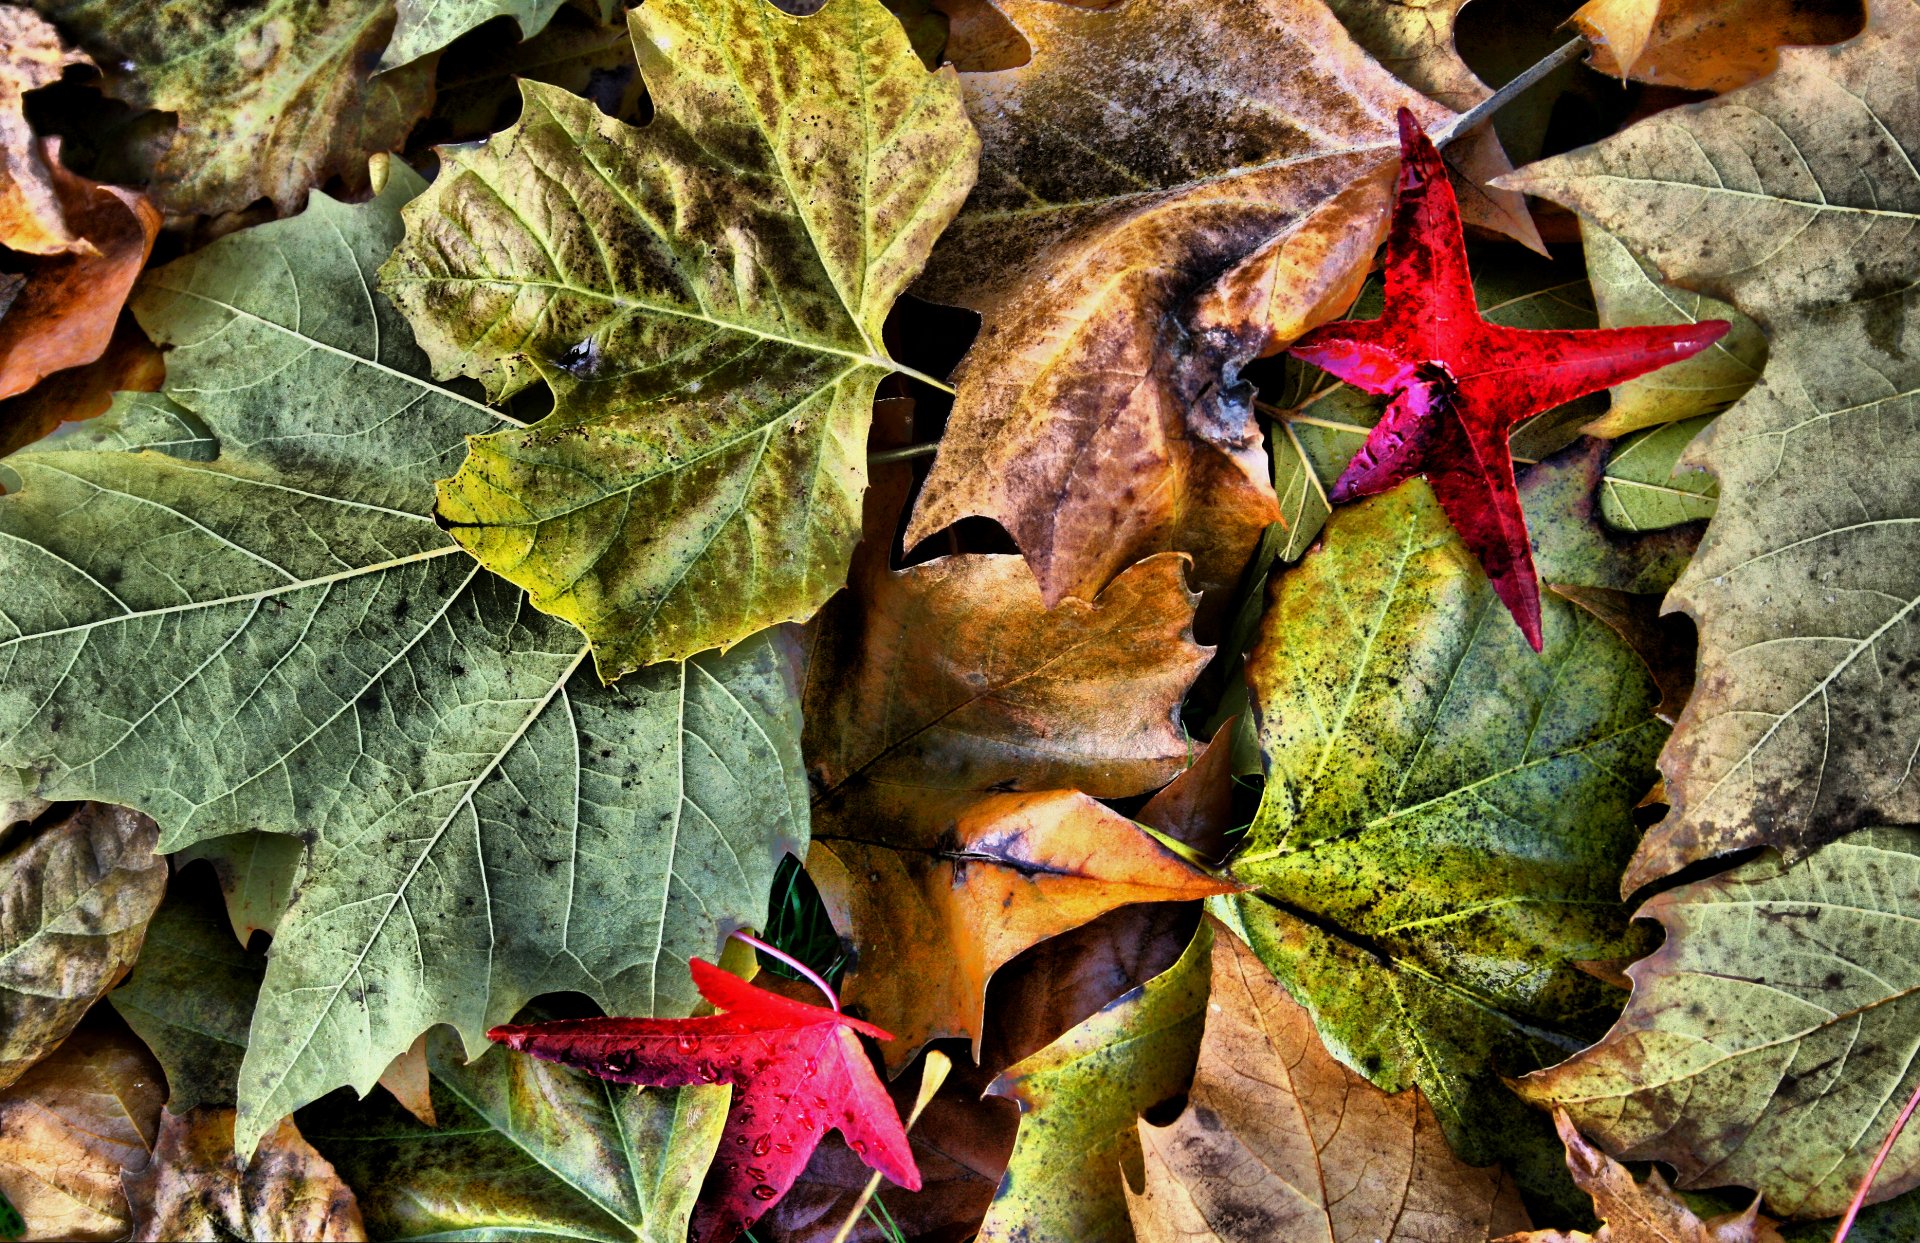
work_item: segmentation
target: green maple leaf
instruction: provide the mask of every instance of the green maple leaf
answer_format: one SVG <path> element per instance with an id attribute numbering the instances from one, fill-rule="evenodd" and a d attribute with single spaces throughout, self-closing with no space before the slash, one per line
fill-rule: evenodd
<path id="1" fill-rule="evenodd" d="M 122 395 L 104 425 L 5 460 L 0 533 L 0 767 L 31 772 L 40 797 L 122 802 L 155 817 L 164 851 L 257 828 L 310 839 L 292 907 L 280 918 L 238 1085 L 237 1143 L 244 1153 L 276 1119 L 342 1083 L 364 1090 L 426 1028 L 447 1022 L 478 1052 L 486 1031 L 538 992 L 578 989 L 619 1013 L 683 1013 L 695 1001 L 682 964 L 761 915 L 776 861 L 806 836 L 796 706 L 788 663 L 767 640 L 720 658 L 654 667 L 616 690 L 597 684 L 579 633 L 528 608 L 522 595 L 475 564 L 430 519 L 432 484 L 468 435 L 501 423 L 485 406 L 432 384 L 402 319 L 371 289 L 371 271 L 401 236 L 399 209 L 421 182 L 397 163 L 382 194 L 357 208 L 317 195 L 303 216 L 235 234 L 152 274 L 134 302 L 144 326 L 172 348 L 165 395 Z M 188 458 L 138 447 L 184 443 Z"/>
<path id="2" fill-rule="evenodd" d="M 469 374 L 500 399 L 542 380 L 554 391 L 554 413 L 531 428 L 477 437 L 459 474 L 441 483 L 439 512 L 456 538 L 485 565 L 528 590 L 537 608 L 577 624 L 591 639 L 603 678 L 732 643 L 774 623 L 809 616 L 842 582 L 859 527 L 866 436 L 876 384 L 895 369 L 880 341 L 881 322 L 972 185 L 978 149 L 951 69 L 929 74 L 880 0 L 834 0 L 812 18 L 790 18 L 762 0 L 653 0 L 629 16 L 656 117 L 642 130 L 605 116 L 584 99 L 525 82 L 522 121 L 479 149 L 446 149 L 440 178 L 407 213 L 407 238 L 381 273 L 441 375 Z"/>

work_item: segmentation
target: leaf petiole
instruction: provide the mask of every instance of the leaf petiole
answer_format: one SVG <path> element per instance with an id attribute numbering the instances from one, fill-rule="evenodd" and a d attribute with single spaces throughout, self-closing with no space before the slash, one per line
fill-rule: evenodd
<path id="1" fill-rule="evenodd" d="M 1547 55 L 1498 89 L 1486 99 L 1430 132 L 1429 137 L 1436 147 L 1443 146 L 1476 128 L 1518 95 L 1529 89 L 1555 70 L 1575 59 L 1586 47 L 1586 39 L 1576 37 Z"/>
<path id="2" fill-rule="evenodd" d="M 838 1013 L 841 1007 L 838 997 L 825 978 L 795 957 L 759 938 L 742 930 L 736 930 L 730 934 L 734 938 L 784 963 L 813 984 L 824 994 L 833 1010 Z"/>

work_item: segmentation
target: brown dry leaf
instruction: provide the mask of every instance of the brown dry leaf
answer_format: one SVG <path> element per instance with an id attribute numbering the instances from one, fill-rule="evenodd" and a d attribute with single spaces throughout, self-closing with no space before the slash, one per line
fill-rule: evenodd
<path id="1" fill-rule="evenodd" d="M 1229 717 L 1216 728 L 1212 740 L 1187 768 L 1156 793 L 1138 813 L 1137 820 L 1188 846 L 1210 861 L 1222 861 L 1230 849 L 1229 831 L 1235 827 L 1233 808 L 1233 742 L 1236 717 Z"/>
<path id="2" fill-rule="evenodd" d="M 123 1179 L 127 1196 L 134 1210 L 134 1243 L 212 1243 L 233 1239 L 269 1239 L 308 1243 L 350 1243 L 368 1238 L 353 1194 L 327 1161 L 302 1138 L 291 1119 L 283 1119 L 263 1136 L 250 1163 L 240 1163 L 233 1151 L 234 1110 L 202 1106 L 181 1115 L 162 1113 L 159 1137 L 147 1166 Z"/>
<path id="3" fill-rule="evenodd" d="M 148 923 L 164 894 L 169 870 L 166 860 L 152 852 L 159 835 L 153 821 L 135 811 L 85 802 L 62 821 L 42 829 L 0 857 L 0 1087 L 13 1082 L 68 1037 L 90 1007 L 118 981 L 139 955 Z"/>
<path id="4" fill-rule="evenodd" d="M 1722 1215 L 1702 1222 L 1668 1186 L 1658 1170 L 1651 1172 L 1646 1183 L 1636 1185 L 1628 1169 L 1583 1139 L 1563 1109 L 1554 1109 L 1555 1124 L 1566 1147 L 1567 1163 L 1576 1185 L 1593 1197 L 1595 1214 L 1605 1222 L 1597 1233 L 1551 1230 L 1528 1231 L 1507 1236 L 1498 1243 L 1781 1243 L 1781 1236 L 1772 1221 L 1759 1215 L 1759 1196 L 1743 1213 Z"/>
<path id="5" fill-rule="evenodd" d="M 1603 73 L 1676 87 L 1725 92 L 1760 78 L 1775 70 L 1781 46 L 1831 44 L 1859 33 L 1865 16 L 1862 5 L 1843 3 L 1808 3 L 1804 0 L 1591 0 L 1569 19 L 1593 44 L 1589 63 Z"/>
<path id="6" fill-rule="evenodd" d="M 379 1082 L 406 1110 L 425 1126 L 437 1127 L 437 1120 L 432 1100 L 430 1075 L 426 1046 L 428 1033 L 422 1033 L 405 1053 L 397 1056 L 381 1076 Z"/>
<path id="7" fill-rule="evenodd" d="M 1138 1123 L 1146 1168 L 1144 1190 L 1127 1189 L 1130 1211 L 1138 1243 L 1248 1242 L 1310 1238 L 1348 1243 L 1474 1243 L 1529 1224 L 1516 1187 L 1503 1171 L 1465 1166 L 1449 1149 L 1433 1110 L 1417 1088 L 1389 1095 L 1334 1059 L 1321 1043 L 1308 1010 L 1292 1000 L 1248 947 L 1224 927 L 1216 927 L 1205 1031 L 1186 1111 L 1168 1127 Z"/>
<path id="8" fill-rule="evenodd" d="M 57 384 L 39 384 L 25 392 L 0 401 L 0 458 L 50 434 L 63 423 L 83 421 L 107 412 L 115 392 L 155 392 L 165 383 L 165 359 L 129 313 L 120 315 L 104 352 L 94 361 L 61 373 Z"/>
<path id="9" fill-rule="evenodd" d="M 59 163 L 57 143 L 45 142 L 41 149 L 68 226 L 90 243 L 89 253 L 55 254 L 28 261 L 25 284 L 0 322 L 0 399 L 23 392 L 49 374 L 95 361 L 106 351 L 125 301 L 150 251 L 160 225 L 160 215 L 145 198 L 130 191 L 97 183 L 65 170 Z"/>
<path id="10" fill-rule="evenodd" d="M 91 252 L 93 244 L 70 230 L 61 198 L 51 172 L 25 116 L 23 94 L 58 81 L 68 66 L 93 64 L 85 54 L 64 44 L 54 26 L 29 9 L 0 5 L 0 246 L 25 254 L 44 255 Z"/>
<path id="11" fill-rule="evenodd" d="M 88 1028 L 75 1033 L 61 1048 L 0 1094 L 0 1189 L 28 1223 L 25 1240 L 105 1241 L 126 1238 L 133 1219 L 120 1181 L 124 1170 L 143 1166 L 157 1132 L 166 1086 L 159 1066 L 141 1042 L 121 1027 Z"/>
<path id="12" fill-rule="evenodd" d="M 1465 0 L 1431 0 L 1425 3 L 1409 3 L 1405 0 L 1326 0 L 1353 37 L 1387 69 L 1425 95 L 1460 113 L 1492 95 L 1459 55 L 1454 44 L 1454 25 Z M 1444 152 L 1465 224 L 1503 234 L 1543 254 L 1547 253 L 1522 195 L 1486 184 L 1513 168 L 1490 123 L 1465 134 Z"/>
<path id="13" fill-rule="evenodd" d="M 1395 110 L 1405 105 L 1430 125 L 1452 115 L 1388 74 L 1360 48 L 1319 0 L 1129 0 L 1098 11 L 1040 0 L 1001 0 L 1034 52 L 1021 67 L 962 76 L 969 111 L 984 143 L 978 187 L 930 260 L 925 293 L 982 312 L 983 330 L 955 377 L 959 397 L 906 536 L 910 545 L 969 514 L 992 518 L 1008 530 L 1035 570 L 1044 600 L 1092 599 L 1126 567 L 1163 549 L 1190 553 L 1197 590 L 1230 587 L 1278 506 L 1240 365 L 1346 306 L 1380 239 L 1396 161 Z"/>
<path id="14" fill-rule="evenodd" d="M 910 837 L 862 841 L 816 834 L 808 868 L 834 921 L 860 948 L 843 986 L 844 999 L 894 1035 L 894 1042 L 881 1046 L 891 1068 L 902 1066 L 929 1039 L 970 1036 L 978 1059 L 988 980 L 1024 949 L 1126 904 L 1203 899 L 1239 888 L 1196 869 L 1118 812 L 1077 791 L 987 795 L 967 807 L 934 840 L 924 836 L 929 824 Z"/>

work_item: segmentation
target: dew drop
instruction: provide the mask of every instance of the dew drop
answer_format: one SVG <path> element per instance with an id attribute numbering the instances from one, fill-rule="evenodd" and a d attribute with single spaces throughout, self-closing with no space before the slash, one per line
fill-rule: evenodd
<path id="1" fill-rule="evenodd" d="M 815 1121 L 812 1115 L 804 1109 L 795 1114 L 795 1121 L 798 1126 L 807 1131 L 813 1130 L 815 1126 Z"/>
<path id="2" fill-rule="evenodd" d="M 783 1155 L 788 1155 L 793 1152 L 794 1146 L 790 1143 L 783 1141 L 774 1143 L 774 1147 L 776 1151 Z"/>
<path id="3" fill-rule="evenodd" d="M 751 1178 L 757 1181 L 766 1179 L 766 1170 L 763 1167 L 747 1166 L 746 1174 Z"/>
<path id="4" fill-rule="evenodd" d="M 865 1156 L 868 1146 L 866 1142 L 858 1139 L 849 1140 L 849 1146 L 854 1153 L 859 1156 Z"/>
<path id="5" fill-rule="evenodd" d="M 752 1187 L 752 1194 L 757 1200 L 768 1201 L 777 1197 L 778 1191 L 770 1185 L 762 1183 Z"/>
<path id="6" fill-rule="evenodd" d="M 816 1058 L 807 1058 L 804 1064 L 804 1071 L 806 1076 L 811 1077 L 818 1073 L 818 1063 Z"/>
<path id="7" fill-rule="evenodd" d="M 763 1133 L 755 1138 L 752 1148 L 753 1154 L 757 1157 L 765 1156 L 771 1148 L 772 1142 L 770 1135 Z"/>
<path id="8" fill-rule="evenodd" d="M 683 1033 L 678 1038 L 677 1043 L 679 1051 L 683 1054 L 691 1054 L 697 1052 L 701 1045 L 700 1037 L 691 1033 Z"/>

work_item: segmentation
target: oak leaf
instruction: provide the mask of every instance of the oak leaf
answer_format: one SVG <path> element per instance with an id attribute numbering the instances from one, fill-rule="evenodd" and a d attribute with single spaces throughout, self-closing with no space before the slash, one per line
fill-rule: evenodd
<path id="1" fill-rule="evenodd" d="M 165 1091 L 159 1068 L 145 1048 L 130 1035 L 89 1025 L 76 1032 L 56 1051 L 0 1094 L 0 1192 L 25 1217 L 27 1243 L 50 1239 L 70 1243 L 106 1243 L 127 1238 L 134 1218 L 121 1184 L 124 1172 L 142 1167 L 157 1136 Z"/>
<path id="2" fill-rule="evenodd" d="M 125 1176 L 125 1190 L 133 1211 L 133 1243 L 216 1242 L 233 1239 L 274 1239 L 297 1243 L 361 1243 L 368 1238 L 353 1193 L 340 1179 L 330 1164 L 303 1139 L 291 1119 L 282 1119 L 265 1134 L 251 1160 L 235 1155 L 233 1110 L 203 1105 L 181 1116 L 163 1110 L 150 1161 Z"/>
<path id="3" fill-rule="evenodd" d="M 1661 761 L 1673 810 L 1648 836 L 1622 882 L 1627 893 L 1698 858 L 1768 843 L 1795 855 L 1858 827 L 1920 820 L 1920 784 L 1904 778 L 1919 738 L 1920 686 L 1904 670 L 1920 666 L 1920 631 L 1908 624 L 1920 595 L 1920 547 L 1914 532 L 1915 475 L 1903 449 L 1920 431 L 1920 356 L 1900 334 L 1920 315 L 1920 251 L 1910 243 L 1920 210 L 1920 99 L 1898 67 L 1920 56 L 1920 5 L 1887 0 L 1859 38 L 1833 48 L 1788 49 L 1771 77 L 1693 108 L 1670 111 L 1592 146 L 1524 169 L 1512 183 L 1570 206 L 1608 229 L 1671 281 L 1728 301 L 1767 329 L 1771 350 L 1760 382 L 1712 426 L 1697 454 L 1719 480 L 1719 505 L 1697 555 L 1670 600 L 1693 617 L 1701 632 L 1700 683 Z"/>
<path id="4" fill-rule="evenodd" d="M 1676 1169 L 1678 1188 L 1739 1185 L 1762 1191 L 1770 1211 L 1793 1216 L 1832 1216 L 1844 1210 L 1920 1076 L 1912 1035 L 1920 1002 L 1920 956 L 1913 948 L 1920 902 L 1920 831 L 1877 827 L 1850 835 L 1790 865 L 1770 856 L 1656 895 L 1636 914 L 1661 923 L 1667 935 L 1658 951 L 1626 968 L 1635 986 L 1626 1011 L 1601 1041 L 1564 1062 L 1521 1079 L 1519 1089 L 1530 1101 L 1564 1108 L 1576 1126 L 1623 1160 L 1659 1159 Z M 1878 1202 L 1920 1184 L 1920 1138 L 1909 1130 L 1894 1147 L 1872 1190 Z"/>
<path id="5" fill-rule="evenodd" d="M 827 1130 L 838 1130 L 857 1157 L 908 1191 L 918 1191 L 922 1183 L 900 1120 L 858 1039 L 862 1034 L 889 1041 L 885 1031 L 833 1009 L 800 1003 L 754 986 L 699 958 L 688 964 L 695 984 L 719 1014 L 681 1019 L 591 1018 L 497 1027 L 488 1036 L 514 1050 L 617 1082 L 672 1087 L 725 1083 L 734 1090 L 706 1188 L 693 1213 L 689 1231 L 694 1243 L 725 1243 L 748 1228 L 793 1184 Z"/>
<path id="6" fill-rule="evenodd" d="M 1569 19 L 1592 43 L 1589 63 L 1602 72 L 1643 81 L 1697 90 L 1728 91 L 1773 73 L 1784 45 L 1830 44 L 1848 38 L 1861 30 L 1860 4 L 1808 4 L 1798 0 L 1590 0 Z"/>
<path id="7" fill-rule="evenodd" d="M 164 208 L 191 214 L 238 210 L 265 196 L 285 215 L 300 209 L 309 190 L 339 176 L 351 191 L 365 187 L 368 155 L 398 149 L 432 102 L 433 62 L 429 60 L 375 75 L 374 64 L 395 26 L 393 0 L 267 0 L 238 9 L 220 0 L 33 0 L 105 66 L 107 90 L 136 106 L 178 113 L 178 126 L 154 173 L 153 195 Z"/>
<path id="8" fill-rule="evenodd" d="M 0 5 L 0 246 L 24 254 L 44 255 L 87 252 L 92 244 L 72 232 L 52 172 L 25 116 L 24 94 L 58 81 L 69 66 L 93 64 L 84 53 L 66 46 L 56 29 L 30 9 Z"/>
<path id="9" fill-rule="evenodd" d="M 1515 1233 L 1497 1243 L 1783 1243 L 1781 1235 L 1770 1220 L 1760 1216 L 1758 1197 L 1746 1211 L 1703 1221 L 1668 1186 L 1656 1168 L 1643 1184 L 1635 1182 L 1630 1171 L 1585 1140 L 1562 1109 L 1555 1109 L 1555 1125 L 1566 1148 L 1566 1162 L 1577 1185 L 1593 1197 L 1595 1214 L 1605 1222 L 1597 1232 L 1544 1230 Z"/>
<path id="10" fill-rule="evenodd" d="M 1093 598 L 1127 567 L 1161 550 L 1191 554 L 1197 590 L 1231 587 L 1277 508 L 1240 366 L 1347 304 L 1379 240 L 1394 162 L 1393 111 L 1405 105 L 1433 124 L 1451 115 L 1373 63 L 1320 0 L 1133 0 L 1099 9 L 1035 0 L 1004 0 L 1002 7 L 1034 49 L 1026 65 L 961 77 L 983 144 L 980 184 L 935 253 L 922 287 L 928 295 L 982 312 L 982 331 L 957 373 L 955 410 L 906 532 L 909 546 L 971 514 L 1004 526 L 1034 568 L 1045 602 Z"/>
<path id="11" fill-rule="evenodd" d="M 407 214 L 407 238 L 382 270 L 383 287 L 400 303 L 441 376 L 472 375 L 498 400 L 543 380 L 554 393 L 555 411 L 535 426 L 473 439 L 466 464 L 439 488 L 439 514 L 461 546 L 591 638 L 602 678 L 734 643 L 777 622 L 806 619 L 841 585 L 858 530 L 867 434 L 876 385 L 897 367 L 881 345 L 881 323 L 972 184 L 977 147 L 950 70 L 929 74 L 880 0 L 834 0 L 808 19 L 789 17 L 762 0 L 653 0 L 628 16 L 656 117 L 637 129 L 558 89 L 526 82 L 520 124 L 480 148 L 443 150 L 443 173 Z"/>
<path id="12" fill-rule="evenodd" d="M 302 216 L 237 232 L 149 276 L 134 309 L 171 350 L 167 394 L 121 396 L 112 412 L 6 461 L 8 492 L 0 504 L 6 678 L 0 684 L 0 773 L 26 772 L 43 798 L 102 798 L 147 809 L 160 824 L 165 850 L 260 828 L 312 842 L 293 904 L 279 922 L 238 1085 L 238 1144 L 244 1152 L 279 1117 L 344 1083 L 366 1091 L 424 1029 L 448 1022 L 471 1044 L 539 992 L 579 990 L 620 1011 L 683 1012 L 696 1001 L 676 965 L 762 914 L 774 866 L 806 836 L 795 694 L 786 657 L 765 639 L 689 665 L 659 665 L 615 691 L 592 678 L 586 643 L 473 562 L 430 519 L 432 485 L 471 434 L 502 422 L 473 398 L 433 385 L 401 318 L 370 290 L 371 272 L 401 236 L 399 208 L 422 183 L 395 163 L 380 197 L 352 208 L 318 194 Z"/>
<path id="13" fill-rule="evenodd" d="M 1138 1122 L 1145 1172 L 1144 1188 L 1127 1192 L 1133 1230 L 1140 1243 L 1216 1240 L 1221 1243 L 1313 1238 L 1335 1243 L 1476 1243 L 1529 1223 L 1516 1187 L 1503 1171 L 1469 1167 L 1451 1153 L 1432 1108 L 1417 1088 L 1390 1096 L 1335 1060 L 1321 1045 L 1310 1013 L 1291 999 L 1247 945 L 1221 927 L 1214 930 L 1206 1023 L 1186 1110 L 1167 1126 Z"/>

